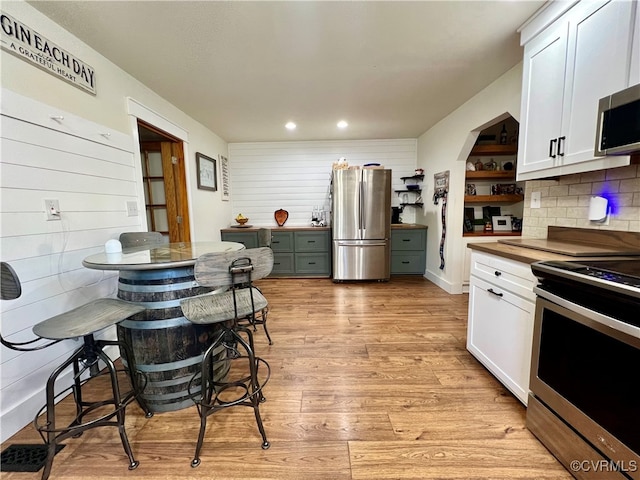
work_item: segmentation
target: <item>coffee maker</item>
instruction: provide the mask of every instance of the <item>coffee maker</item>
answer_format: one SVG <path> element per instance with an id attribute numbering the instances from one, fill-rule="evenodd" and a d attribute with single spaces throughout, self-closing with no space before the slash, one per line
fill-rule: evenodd
<path id="1" fill-rule="evenodd" d="M 391 224 L 398 224 L 402 223 L 400 219 L 400 215 L 402 212 L 402 207 L 392 207 Z"/>

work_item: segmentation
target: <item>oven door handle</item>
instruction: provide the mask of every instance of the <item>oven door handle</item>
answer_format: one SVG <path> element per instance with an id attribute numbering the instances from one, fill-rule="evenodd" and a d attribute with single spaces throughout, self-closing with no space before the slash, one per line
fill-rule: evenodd
<path id="1" fill-rule="evenodd" d="M 640 328 L 587 308 L 569 301 L 537 286 L 532 289 L 537 295 L 557 305 L 605 326 L 617 331 L 640 339 Z"/>

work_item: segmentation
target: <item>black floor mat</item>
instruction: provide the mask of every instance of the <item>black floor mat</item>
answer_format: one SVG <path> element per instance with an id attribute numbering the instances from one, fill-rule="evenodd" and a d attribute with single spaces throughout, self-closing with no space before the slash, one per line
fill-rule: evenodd
<path id="1" fill-rule="evenodd" d="M 16 444 L 8 446 L 1 454 L 0 463 L 0 471 L 11 472 L 36 472 L 44 466 L 47 456 L 47 445 L 43 444 Z M 56 454 L 66 446 L 64 445 L 56 445 Z"/>

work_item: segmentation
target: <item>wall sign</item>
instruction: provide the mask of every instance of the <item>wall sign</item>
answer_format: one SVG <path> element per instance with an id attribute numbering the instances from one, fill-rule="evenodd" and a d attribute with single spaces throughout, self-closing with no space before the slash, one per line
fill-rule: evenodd
<path id="1" fill-rule="evenodd" d="M 222 187 L 222 201 L 229 201 L 230 197 L 230 185 L 229 170 L 228 159 L 220 154 L 220 166 Z"/>
<path id="2" fill-rule="evenodd" d="M 49 73 L 65 80 L 75 86 L 96 95 L 96 83 L 95 70 L 57 45 L 22 23 L 2 12 L 0 18 L 1 45 L 3 49 L 43 69 Z"/>

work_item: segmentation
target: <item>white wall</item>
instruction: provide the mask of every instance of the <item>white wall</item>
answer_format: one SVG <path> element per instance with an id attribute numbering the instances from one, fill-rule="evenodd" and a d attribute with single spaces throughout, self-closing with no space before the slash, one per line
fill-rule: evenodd
<path id="1" fill-rule="evenodd" d="M 84 257 L 101 249 L 107 239 L 116 238 L 121 231 L 144 229 L 144 216 L 126 217 L 126 201 L 134 199 L 143 207 L 140 166 L 137 160 L 137 136 L 132 119 L 127 112 L 127 99 L 132 98 L 168 125 L 173 125 L 187 134 L 186 154 L 193 240 L 218 240 L 220 228 L 227 225 L 231 210 L 230 202 L 221 202 L 220 192 L 196 190 L 195 153 L 199 151 L 209 156 L 227 155 L 227 146 L 224 141 L 22 1 L 2 2 L 2 10 L 93 67 L 97 78 L 97 95 L 93 96 L 3 50 L 0 54 L 2 89 L 6 93 L 2 99 L 2 155 L 0 161 L 0 258 L 14 265 L 23 283 L 24 295 L 18 300 L 2 303 L 2 333 L 16 340 L 30 333 L 31 325 L 90 299 L 116 293 L 116 275 L 86 270 L 80 263 Z M 2 347 L 0 416 L 2 441 L 29 422 L 44 400 L 43 384 L 54 365 L 76 343 L 66 343 L 41 352 L 18 354 Z M 45 198 L 59 198 L 63 221 L 46 223 L 43 204 Z M 101 132 L 110 132 L 119 139 L 120 150 L 98 147 Z M 73 135 L 62 133 L 70 124 L 84 128 L 82 135 L 70 130 Z M 49 114 L 64 115 L 64 122 L 51 121 Z M 35 126 L 14 120 L 11 116 L 33 121 Z M 93 134 L 98 140 L 81 140 Z"/>
<path id="2" fill-rule="evenodd" d="M 234 224 L 233 217 L 239 213 L 250 218 L 249 224 L 264 226 L 276 226 L 273 213 L 281 208 L 290 212 L 286 226 L 310 226 L 312 207 L 319 206 L 328 211 L 330 206 L 329 193 L 332 165 L 341 157 L 345 157 L 350 165 L 362 165 L 375 162 L 393 171 L 392 190 L 399 190 L 405 188 L 401 177 L 413 175 L 416 167 L 416 139 L 397 139 L 389 140 L 284 142 L 270 142 L 229 144 L 233 214 L 228 218 L 229 224 Z M 415 218 L 415 207 L 406 207 L 402 217 L 404 223 L 412 223 Z M 392 196 L 392 205 L 399 205 L 399 196 L 394 192 Z"/>
<path id="3" fill-rule="evenodd" d="M 465 162 L 474 143 L 478 132 L 490 124 L 508 114 L 518 120 L 520 116 L 520 102 L 522 75 L 522 63 L 514 67 L 419 137 L 418 142 L 418 160 L 417 167 L 425 169 L 425 179 L 423 196 L 425 203 L 423 211 L 419 213 L 416 221 L 428 225 L 429 239 L 427 246 L 427 262 L 426 277 L 450 293 L 462 293 L 466 242 L 462 237 L 465 181 Z M 440 218 L 442 205 L 442 200 L 437 206 L 431 201 L 434 191 L 434 173 L 450 170 L 450 189 L 447 204 L 447 217 L 446 240 L 444 248 L 445 268 L 440 270 L 439 246 L 442 229 Z"/>

